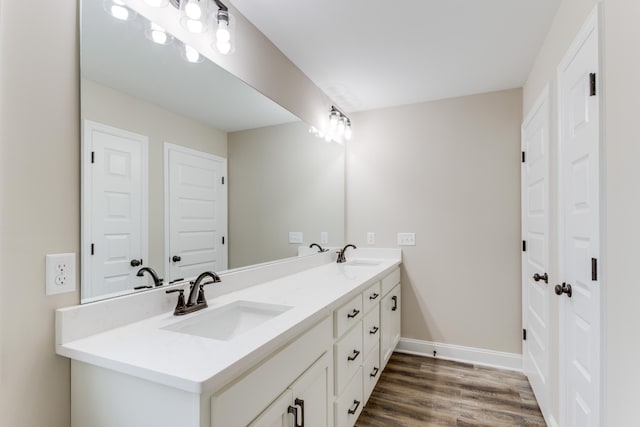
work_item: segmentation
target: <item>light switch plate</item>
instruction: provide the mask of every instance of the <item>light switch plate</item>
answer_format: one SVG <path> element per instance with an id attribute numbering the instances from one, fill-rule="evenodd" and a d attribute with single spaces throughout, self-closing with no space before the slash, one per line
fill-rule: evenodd
<path id="1" fill-rule="evenodd" d="M 397 244 L 401 246 L 415 246 L 416 244 L 416 238 L 415 233 L 408 233 L 402 232 L 404 233 L 398 233 L 397 236 Z"/>
<path id="2" fill-rule="evenodd" d="M 289 232 L 289 243 L 298 244 L 302 244 L 303 242 L 303 232 Z"/>
<path id="3" fill-rule="evenodd" d="M 75 291 L 76 287 L 76 253 L 64 253 L 62 254 L 50 254 L 46 255 L 46 295 L 51 295 Z"/>

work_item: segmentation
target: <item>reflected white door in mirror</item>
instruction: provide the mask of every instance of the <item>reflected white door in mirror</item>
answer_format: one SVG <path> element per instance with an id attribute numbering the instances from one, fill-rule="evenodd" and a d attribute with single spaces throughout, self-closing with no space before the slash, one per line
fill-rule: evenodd
<path id="1" fill-rule="evenodd" d="M 130 292 L 132 288 L 143 283 L 135 274 L 148 257 L 148 182 L 148 137 L 91 121 L 85 120 L 83 124 L 83 177 L 82 202 L 84 211 L 82 233 L 83 256 L 82 261 L 82 280 L 86 297 L 90 299 L 97 296 L 114 295 Z"/>
<path id="2" fill-rule="evenodd" d="M 227 164 L 226 159 L 213 155 L 174 144 L 164 143 L 165 173 L 165 210 L 168 214 L 165 218 L 165 275 L 168 282 L 194 277 L 205 271 L 221 271 L 227 269 L 227 193 L 225 181 Z"/>

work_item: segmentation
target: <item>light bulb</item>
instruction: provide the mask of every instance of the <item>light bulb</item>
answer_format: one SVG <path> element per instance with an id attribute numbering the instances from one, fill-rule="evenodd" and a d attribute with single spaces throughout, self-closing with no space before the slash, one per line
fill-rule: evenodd
<path id="1" fill-rule="evenodd" d="M 113 4 L 115 5 L 112 5 L 110 10 L 113 17 L 117 18 L 117 19 L 125 21 L 127 20 L 129 16 L 129 12 L 127 8 L 123 6 L 117 4 Z"/>
<path id="2" fill-rule="evenodd" d="M 186 27 L 190 32 L 195 33 L 199 33 L 203 32 L 204 27 L 202 22 L 198 20 L 192 19 L 187 19 L 186 22 Z"/>
<path id="3" fill-rule="evenodd" d="M 339 116 L 337 112 L 338 111 L 333 110 L 330 114 L 330 127 L 333 131 L 334 130 L 337 128 Z"/>
<path id="4" fill-rule="evenodd" d="M 202 10 L 198 1 L 194 0 L 189 0 L 185 6 L 184 10 L 187 17 L 194 20 L 198 20 L 201 18 L 202 14 Z"/>
<path id="5" fill-rule="evenodd" d="M 218 51 L 222 54 L 226 55 L 227 54 L 231 51 L 231 45 L 229 42 L 225 42 L 218 40 L 216 43 L 216 47 Z"/>
<path id="6" fill-rule="evenodd" d="M 192 63 L 196 63 L 200 60 L 200 55 L 198 51 L 192 47 L 187 45 L 185 45 L 185 56 L 187 60 L 188 61 Z"/>
<path id="7" fill-rule="evenodd" d="M 230 32 L 228 28 L 228 23 L 225 21 L 219 21 L 218 23 L 218 27 L 216 33 L 216 39 L 218 42 L 229 43 L 231 38 Z"/>
<path id="8" fill-rule="evenodd" d="M 342 119 L 341 117 L 337 124 L 337 129 L 338 135 L 343 136 L 345 131 L 345 123 L 346 121 L 344 117 Z"/>
<path id="9" fill-rule="evenodd" d="M 344 132 L 344 136 L 345 140 L 349 141 L 351 139 L 352 135 L 352 129 L 350 121 L 347 121 L 347 123 Z"/>

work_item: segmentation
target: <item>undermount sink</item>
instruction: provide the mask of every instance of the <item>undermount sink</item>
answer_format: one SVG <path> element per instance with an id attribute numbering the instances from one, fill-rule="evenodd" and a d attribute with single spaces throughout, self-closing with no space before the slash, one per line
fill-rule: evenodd
<path id="1" fill-rule="evenodd" d="M 347 262 L 346 265 L 351 266 L 375 266 L 380 265 L 382 261 L 378 260 L 360 259 L 355 259 Z"/>
<path id="2" fill-rule="evenodd" d="M 228 305 L 202 313 L 162 328 L 165 330 L 219 340 L 228 341 L 276 317 L 292 308 L 291 306 L 279 305 L 247 301 L 237 301 Z"/>

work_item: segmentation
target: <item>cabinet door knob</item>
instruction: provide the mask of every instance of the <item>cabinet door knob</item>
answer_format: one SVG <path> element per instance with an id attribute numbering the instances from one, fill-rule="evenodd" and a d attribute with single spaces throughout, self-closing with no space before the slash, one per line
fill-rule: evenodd
<path id="1" fill-rule="evenodd" d="M 556 285 L 554 289 L 555 293 L 560 296 L 564 293 L 570 298 L 572 297 L 572 286 L 569 284 L 563 282 L 562 285 Z"/>
<path id="2" fill-rule="evenodd" d="M 137 267 L 141 265 L 142 265 L 142 259 L 138 260 L 139 259 L 133 259 L 130 261 L 130 265 L 133 267 Z"/>
<path id="3" fill-rule="evenodd" d="M 546 283 L 548 283 L 548 275 L 546 272 L 542 275 L 535 273 L 533 276 L 534 281 L 538 282 L 538 281 L 542 280 Z"/>
<path id="4" fill-rule="evenodd" d="M 181 261 L 181 257 L 177 255 L 175 255 L 172 257 L 172 261 L 175 262 L 179 262 Z"/>

